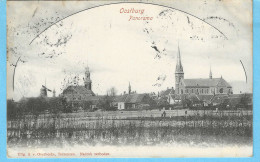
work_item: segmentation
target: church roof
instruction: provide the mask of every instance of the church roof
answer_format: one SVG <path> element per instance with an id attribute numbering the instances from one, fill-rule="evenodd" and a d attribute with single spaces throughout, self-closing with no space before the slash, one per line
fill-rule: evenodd
<path id="1" fill-rule="evenodd" d="M 204 79 L 201 78 L 197 79 L 184 79 L 183 81 L 185 86 L 188 87 L 213 87 L 220 86 L 231 87 L 229 83 L 222 78 L 211 78 L 213 79 L 208 78 Z"/>
<path id="2" fill-rule="evenodd" d="M 118 102 L 133 103 L 138 103 L 143 102 L 144 97 L 149 95 L 145 94 L 124 94 L 126 95 L 118 96 L 116 97 L 115 101 Z"/>
<path id="3" fill-rule="evenodd" d="M 124 94 L 126 95 L 116 96 L 114 100 L 116 102 L 125 102 L 126 98 L 127 98 L 128 94 Z"/>
<path id="4" fill-rule="evenodd" d="M 70 93 L 75 93 L 84 95 L 88 95 L 95 96 L 95 95 L 92 90 L 89 90 L 84 87 L 86 86 L 68 86 L 63 92 L 63 94 Z"/>

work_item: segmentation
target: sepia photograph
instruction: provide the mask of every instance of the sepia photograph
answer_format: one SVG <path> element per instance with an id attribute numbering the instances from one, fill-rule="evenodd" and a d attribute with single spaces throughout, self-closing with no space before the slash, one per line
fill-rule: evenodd
<path id="1" fill-rule="evenodd" d="M 253 157 L 253 67 L 252 0 L 246 0 L 183 0 L 159 1 L 146 1 L 7 1 L 7 7 L 7 105 L 7 158 L 114 158 L 163 157 Z"/>

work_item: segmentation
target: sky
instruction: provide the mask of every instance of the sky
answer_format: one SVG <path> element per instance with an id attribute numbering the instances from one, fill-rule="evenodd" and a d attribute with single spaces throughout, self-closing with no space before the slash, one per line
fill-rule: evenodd
<path id="1" fill-rule="evenodd" d="M 156 5 L 140 3 L 123 3 L 103 6 L 85 10 L 92 7 L 110 3 L 106 2 L 71 1 L 65 2 L 31 2 L 7 2 L 7 98 L 18 100 L 22 97 L 34 97 L 39 96 L 41 86 L 45 84 L 50 89 L 55 89 L 58 95 L 75 77 L 79 77 L 78 84 L 83 85 L 84 70 L 87 65 L 90 69 L 94 94 L 105 95 L 110 87 L 115 87 L 119 95 L 127 90 L 130 81 L 133 90 L 142 93 L 156 92 L 164 90 L 168 87 L 174 87 L 175 83 L 174 76 L 178 45 L 180 49 L 185 78 L 208 78 L 210 66 L 214 78 L 222 77 L 229 82 L 237 92 L 242 91 L 252 92 L 252 6 L 251 1 L 240 0 L 236 1 L 218 1 L 210 0 L 201 1 L 197 0 L 193 1 L 183 0 L 185 1 L 166 1 L 162 2 L 152 1 L 148 2 L 171 7 L 171 8 Z M 137 13 L 120 13 L 121 8 L 128 9 L 144 10 L 143 14 Z M 130 16 L 137 17 L 153 17 L 153 20 L 129 20 Z M 240 59 L 243 63 L 247 74 L 247 85 L 245 75 Z M 13 91 L 13 76 L 16 63 L 14 85 Z"/>

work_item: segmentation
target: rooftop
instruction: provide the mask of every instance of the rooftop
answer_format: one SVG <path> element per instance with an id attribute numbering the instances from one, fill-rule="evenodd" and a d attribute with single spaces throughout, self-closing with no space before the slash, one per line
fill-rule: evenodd
<path id="1" fill-rule="evenodd" d="M 231 87 L 229 83 L 222 78 L 211 78 L 213 79 L 208 78 L 204 79 L 205 78 L 200 78 L 198 79 L 185 79 L 183 80 L 186 87 L 198 87 L 196 86 L 205 87 L 209 87 L 222 86 Z"/>
<path id="2" fill-rule="evenodd" d="M 75 93 L 91 96 L 95 96 L 95 95 L 92 90 L 89 90 L 84 87 L 86 86 L 68 86 L 63 92 L 62 94 L 71 93 Z"/>

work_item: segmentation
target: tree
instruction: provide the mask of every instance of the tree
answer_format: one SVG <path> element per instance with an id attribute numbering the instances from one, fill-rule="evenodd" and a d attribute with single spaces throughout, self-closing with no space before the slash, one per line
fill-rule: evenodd
<path id="1" fill-rule="evenodd" d="M 37 116 L 41 113 L 42 113 L 46 110 L 48 109 L 49 105 L 45 98 L 41 97 L 36 97 L 38 98 L 29 98 L 26 104 L 27 108 L 27 112 L 33 113 L 32 114 Z"/>
<path id="2" fill-rule="evenodd" d="M 250 95 L 245 93 L 245 94 L 242 95 L 240 104 L 242 104 L 240 105 L 246 108 L 248 108 L 248 107 L 252 101 L 251 97 L 250 96 Z"/>
<path id="3" fill-rule="evenodd" d="M 58 114 L 63 111 L 63 110 L 66 105 L 64 105 L 64 103 L 63 98 L 59 97 L 54 97 L 56 98 L 50 98 L 50 100 L 48 102 L 49 107 L 48 108 L 49 111 L 54 114 Z"/>
<path id="4" fill-rule="evenodd" d="M 101 99 L 99 99 L 97 106 L 102 109 L 102 110 L 107 111 L 115 110 L 117 108 L 113 107 L 112 102 L 113 102 L 113 98 L 109 96 L 107 96 Z"/>
<path id="5" fill-rule="evenodd" d="M 116 88 L 115 87 L 111 87 L 111 88 L 107 90 L 107 95 L 110 96 L 116 96 L 117 92 Z"/>
<path id="6" fill-rule="evenodd" d="M 183 98 L 182 104 L 183 102 L 183 107 L 184 107 L 188 106 L 186 107 L 191 108 L 193 107 L 192 102 L 190 99 L 185 98 L 184 100 Z"/>
<path id="7" fill-rule="evenodd" d="M 160 99 L 157 104 L 158 107 L 168 107 L 170 105 L 168 101 L 167 102 L 167 97 L 164 97 L 160 98 Z"/>
<path id="8" fill-rule="evenodd" d="M 82 101 L 81 106 L 83 109 L 83 110 L 88 111 L 86 110 L 90 110 L 92 103 L 92 101 Z"/>
<path id="9" fill-rule="evenodd" d="M 20 113 L 20 111 L 17 106 L 17 104 L 13 101 L 15 100 L 7 100 L 7 120 L 13 119 L 17 117 Z"/>
<path id="10" fill-rule="evenodd" d="M 73 108 L 72 102 L 66 102 L 65 106 L 63 108 L 63 112 L 66 113 L 71 113 L 72 112 L 72 108 Z"/>
<path id="11" fill-rule="evenodd" d="M 220 107 L 218 108 L 222 109 L 226 109 L 228 107 L 226 106 L 230 104 L 230 99 L 225 99 L 220 103 Z"/>

